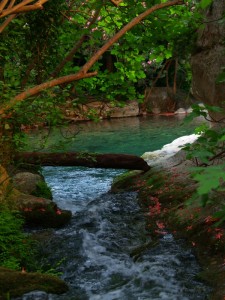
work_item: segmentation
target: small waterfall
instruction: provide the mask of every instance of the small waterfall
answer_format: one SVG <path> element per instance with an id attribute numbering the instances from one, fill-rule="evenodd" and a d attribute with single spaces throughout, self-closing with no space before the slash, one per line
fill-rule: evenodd
<path id="1" fill-rule="evenodd" d="M 62 277 L 70 287 L 68 293 L 61 295 L 51 295 L 50 300 L 70 300 L 75 299 L 86 300 L 154 300 L 158 299 L 177 300 L 188 300 L 205 299 L 209 289 L 195 278 L 200 269 L 193 254 L 190 249 L 186 249 L 182 241 L 175 241 L 171 234 L 164 235 L 155 247 L 142 247 L 151 243 L 151 237 L 145 227 L 145 219 L 138 205 L 137 194 L 133 192 L 127 193 L 112 194 L 108 192 L 113 177 L 122 172 L 118 170 L 112 170 L 76 168 L 58 168 L 48 167 L 43 170 L 47 183 L 52 187 L 55 201 L 65 209 L 72 208 L 73 214 L 71 223 L 66 227 L 55 231 L 53 236 L 45 246 L 45 250 L 51 262 L 63 260 L 59 270 L 63 273 Z"/>

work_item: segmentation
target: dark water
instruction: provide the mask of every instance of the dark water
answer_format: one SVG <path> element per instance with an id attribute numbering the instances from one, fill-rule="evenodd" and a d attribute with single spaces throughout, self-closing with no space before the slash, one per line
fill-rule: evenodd
<path id="1" fill-rule="evenodd" d="M 54 200 L 62 208 L 71 210 L 73 214 L 71 223 L 63 229 L 56 230 L 53 236 L 45 246 L 43 253 L 53 263 L 64 260 L 58 270 L 63 273 L 62 277 L 68 284 L 70 288 L 69 292 L 61 296 L 51 295 L 50 299 L 67 300 L 77 299 L 84 300 L 154 300 L 158 299 L 177 300 L 188 300 L 205 299 L 210 289 L 195 278 L 200 268 L 191 250 L 186 248 L 182 241 L 175 241 L 172 235 L 168 233 L 161 237 L 159 244 L 154 247 L 144 247 L 142 252 L 140 247 L 151 242 L 151 237 L 145 227 L 145 218 L 138 205 L 136 193 L 125 193 L 113 194 L 109 192 L 113 178 L 123 172 L 123 170 L 111 170 L 68 167 L 44 167 L 43 173 L 53 192 Z M 193 125 L 188 128 L 179 127 L 181 121 L 175 118 L 168 118 L 150 119 L 132 119 L 119 120 L 114 123 L 110 121 L 104 121 L 99 124 L 88 123 L 83 129 L 82 134 L 67 148 L 77 151 L 78 149 L 103 152 L 117 152 L 141 154 L 146 151 L 156 150 L 176 138 L 193 132 Z M 138 252 L 137 256 L 131 254 Z"/>

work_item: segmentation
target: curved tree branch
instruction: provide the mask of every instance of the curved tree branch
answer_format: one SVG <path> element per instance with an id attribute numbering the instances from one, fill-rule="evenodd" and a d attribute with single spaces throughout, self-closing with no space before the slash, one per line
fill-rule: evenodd
<path id="1" fill-rule="evenodd" d="M 150 8 L 146 10 L 146 11 L 134 18 L 118 32 L 101 47 L 90 59 L 82 68 L 83 72 L 87 72 L 102 55 L 104 53 L 115 43 L 127 32 L 140 22 L 145 18 L 155 11 L 171 6 L 184 4 L 183 3 L 185 2 L 182 0 L 172 0 L 174 1 L 169 1 L 165 3 L 157 4 Z"/>
<path id="2" fill-rule="evenodd" d="M 44 90 L 54 86 L 70 82 L 97 75 L 97 72 L 87 73 L 94 64 L 102 55 L 105 52 L 116 42 L 127 32 L 149 15 L 154 12 L 161 9 L 172 6 L 177 5 L 183 4 L 185 2 L 182 0 L 173 0 L 165 3 L 157 4 L 147 10 L 138 16 L 134 18 L 118 32 L 101 47 L 90 59 L 76 74 L 66 76 L 51 80 L 29 89 L 21 93 L 14 98 L 6 105 L 0 109 L 0 114 L 3 114 L 7 110 L 13 107 L 16 103 L 20 102 L 29 97 L 35 95 Z M 48 0 L 41 0 L 46 1 Z M 28 1 L 30 0 L 25 0 Z"/>
<path id="3" fill-rule="evenodd" d="M 47 2 L 49 0 L 40 0 L 36 1 L 37 2 L 33 4 L 29 4 L 35 1 L 34 0 L 24 0 L 21 2 L 15 5 L 15 0 L 3 0 L 0 4 L 0 18 L 3 18 L 7 16 L 9 17 L 0 25 L 0 35 L 3 31 L 8 25 L 17 15 L 17 14 L 24 13 L 31 11 L 33 11 L 39 9 L 43 9 L 43 4 Z"/>
<path id="4" fill-rule="evenodd" d="M 97 75 L 97 72 L 93 72 L 89 73 L 78 72 L 77 74 L 74 74 L 61 77 L 41 84 L 29 89 L 29 90 L 23 92 L 18 95 L 10 101 L 4 106 L 0 109 L 0 114 L 3 114 L 5 111 L 10 109 L 19 102 L 20 102 L 29 97 L 33 96 L 46 89 L 62 84 L 67 83 L 85 78 L 91 77 Z"/>

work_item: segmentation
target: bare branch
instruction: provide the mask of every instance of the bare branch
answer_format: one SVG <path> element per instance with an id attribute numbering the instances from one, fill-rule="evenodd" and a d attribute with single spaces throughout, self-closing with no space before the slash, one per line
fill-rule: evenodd
<path id="1" fill-rule="evenodd" d="M 116 6 L 117 6 L 124 0 L 109 0 Z"/>
<path id="2" fill-rule="evenodd" d="M 11 0 L 8 6 L 6 7 L 7 3 L 8 5 L 9 0 L 3 0 L 0 4 L 0 18 L 5 18 L 3 17 L 9 16 L 0 26 L 0 33 L 4 32 L 3 31 L 14 18 L 20 13 L 26 13 L 26 12 L 35 10 L 39 9 L 43 9 L 43 4 L 47 2 L 49 0 L 40 0 L 36 1 L 36 3 L 29 5 L 31 3 L 35 1 L 33 0 L 24 0 L 18 4 L 16 6 L 15 3 L 16 1 L 15 0 Z"/>
<path id="3" fill-rule="evenodd" d="M 3 0 L 0 4 L 0 13 L 1 13 L 7 4 L 8 2 L 8 0 Z"/>
<path id="4" fill-rule="evenodd" d="M 20 3 L 11 8 L 3 10 L 0 16 L 2 18 L 6 16 L 14 13 L 19 9 L 32 2 L 34 1 L 32 0 L 25 0 Z"/>
<path id="5" fill-rule="evenodd" d="M 4 0 L 0 5 L 0 18 L 2 18 L 9 15 L 19 13 L 23 13 L 34 10 L 41 9 L 43 8 L 43 4 L 47 2 L 49 0 L 42 0 L 36 1 L 36 3 L 29 5 L 27 5 L 35 1 L 33 0 L 24 0 L 18 4 L 17 5 L 13 5 L 15 4 L 15 0 L 12 0 L 7 8 L 5 8 L 6 4 L 7 4 L 8 0 Z"/>
<path id="6" fill-rule="evenodd" d="M 166 7 L 182 4 L 184 2 L 180 0 L 175 0 L 155 5 L 136 17 L 132 20 L 126 25 L 117 33 L 102 46 L 90 59 L 78 72 L 78 73 L 66 76 L 51 80 L 29 89 L 19 94 L 0 109 L 0 114 L 3 114 L 7 110 L 11 108 L 16 104 L 31 96 L 33 96 L 46 89 L 62 84 L 67 83 L 85 78 L 91 77 L 97 75 L 97 72 L 87 73 L 94 64 L 102 55 L 105 52 L 116 42 L 128 31 L 149 15 L 155 11 L 159 10 Z"/>
<path id="7" fill-rule="evenodd" d="M 0 33 L 4 32 L 3 31 L 8 25 L 17 15 L 18 14 L 13 14 L 9 16 L 0 26 Z"/>
<path id="8" fill-rule="evenodd" d="M 75 81 L 85 78 L 88 78 L 97 75 L 97 72 L 85 73 L 84 73 L 80 71 L 78 73 L 61 77 L 49 81 L 41 84 L 29 89 L 29 90 L 23 92 L 18 95 L 10 101 L 4 106 L 0 109 L 0 115 L 4 113 L 7 110 L 11 108 L 17 104 L 17 103 L 22 101 L 27 98 L 37 94 L 42 91 L 44 90 L 55 86 L 58 85 Z"/>
<path id="9" fill-rule="evenodd" d="M 66 63 L 72 60 L 74 56 L 74 55 L 81 46 L 86 39 L 86 34 L 83 34 L 79 40 L 74 46 L 72 49 L 62 61 L 55 69 L 51 74 L 50 76 L 52 77 L 56 77 L 57 74 L 62 70 Z M 85 26 L 85 27 L 90 28 L 96 21 L 98 17 L 102 7 L 101 5 L 95 12 L 93 16 L 88 20 Z"/>

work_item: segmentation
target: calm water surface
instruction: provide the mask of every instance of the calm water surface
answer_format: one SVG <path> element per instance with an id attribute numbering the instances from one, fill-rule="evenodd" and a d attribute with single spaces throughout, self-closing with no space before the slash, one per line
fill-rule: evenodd
<path id="1" fill-rule="evenodd" d="M 80 123 L 79 125 L 72 125 L 60 130 L 55 128 L 50 131 L 35 131 L 33 135 L 30 136 L 30 142 L 33 147 L 40 148 L 39 144 L 43 142 L 47 150 L 74 151 L 85 151 L 103 153 L 123 153 L 141 155 L 145 152 L 160 149 L 162 146 L 171 142 L 178 137 L 185 135 L 192 134 L 194 130 L 202 121 L 201 119 L 197 119 L 191 124 L 183 124 L 185 116 L 181 115 L 179 116 L 159 116 L 137 117 L 108 120 L 102 120 L 97 123 L 91 122 Z M 45 143 L 45 137 L 47 137 L 47 141 Z M 62 150 L 61 146 L 63 146 L 65 150 Z"/>

